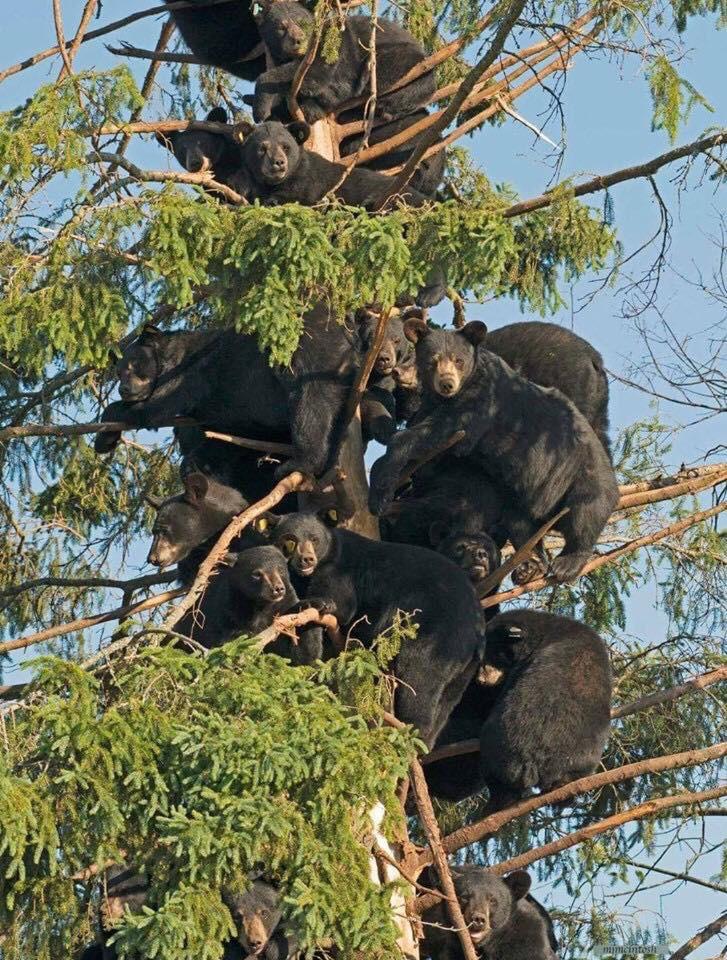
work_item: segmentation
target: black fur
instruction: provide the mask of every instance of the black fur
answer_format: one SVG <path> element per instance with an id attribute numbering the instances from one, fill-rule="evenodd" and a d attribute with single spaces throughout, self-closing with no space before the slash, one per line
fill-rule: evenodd
<path id="1" fill-rule="evenodd" d="M 257 26 L 251 12 L 249 0 L 231 0 L 231 2 L 207 7 L 196 12 L 193 8 L 174 11 L 172 17 L 187 46 L 202 63 L 223 69 L 245 80 L 254 81 L 265 70 L 266 62 L 262 47 L 258 55 L 249 60 L 244 59 L 254 52 L 261 40 Z"/>
<path id="2" fill-rule="evenodd" d="M 396 423 L 405 417 L 405 410 L 409 392 L 399 386 L 400 377 L 405 376 L 414 363 L 414 350 L 404 334 L 403 319 L 399 314 L 388 318 L 384 340 L 378 352 L 368 383 L 368 389 L 362 401 L 361 408 L 362 421 L 367 424 L 369 435 L 385 445 L 396 430 Z M 363 310 L 357 319 L 356 330 L 362 357 L 373 347 L 379 316 Z"/>
<path id="3" fill-rule="evenodd" d="M 400 680 L 395 699 L 396 716 L 418 728 L 421 738 L 431 746 L 475 671 L 482 632 L 482 615 L 465 574 L 457 567 L 439 554 L 413 547 L 376 542 L 342 529 L 329 529 L 313 514 L 288 514 L 270 529 L 273 541 L 286 554 L 293 570 L 308 581 L 306 600 L 335 615 L 344 633 L 355 625 L 354 635 L 367 644 L 391 626 L 396 610 L 412 613 L 419 628 L 416 640 L 406 642 L 392 664 L 394 675 Z"/>
<path id="4" fill-rule="evenodd" d="M 498 615 L 487 626 L 484 668 L 491 673 L 503 673 L 498 697 L 481 730 L 481 755 L 482 771 L 489 790 L 492 809 L 506 806 L 538 788 L 545 792 L 593 772 L 600 761 L 608 736 L 610 721 L 611 673 L 607 646 L 593 630 L 575 620 L 537 611 L 519 610 Z"/>
<path id="5" fill-rule="evenodd" d="M 216 180 L 243 194 L 247 188 L 247 181 L 242 172 L 242 162 L 241 141 L 234 136 L 232 126 L 226 134 L 196 129 L 156 134 L 159 143 L 172 151 L 179 164 L 187 171 L 193 173 L 210 172 Z M 208 113 L 206 121 L 226 124 L 229 120 L 225 108 L 217 107 Z M 215 196 L 215 190 L 209 191 Z"/>
<path id="6" fill-rule="evenodd" d="M 349 16 L 341 33 L 338 60 L 329 64 L 319 49 L 304 78 L 297 98 L 306 121 L 312 123 L 335 111 L 350 99 L 367 96 L 370 90 L 369 57 L 371 22 L 368 16 Z M 285 101 L 315 25 L 313 14 L 300 4 L 289 0 L 256 3 L 256 20 L 260 34 L 276 66 L 261 75 L 256 85 L 253 115 L 257 122 L 268 120 Z M 430 71 L 399 90 L 389 94 L 384 93 L 427 56 L 423 47 L 408 31 L 393 21 L 379 17 L 376 42 L 377 115 L 384 119 L 394 120 L 412 113 L 430 99 L 436 88 L 434 73 Z"/>
<path id="7" fill-rule="evenodd" d="M 242 957 L 260 957 L 264 960 L 286 960 L 290 957 L 297 956 L 298 945 L 294 937 L 286 932 L 281 920 L 280 896 L 277 890 L 270 884 L 258 879 L 253 882 L 250 889 L 241 894 L 223 889 L 223 899 L 232 916 L 238 931 L 238 941 L 243 951 Z"/>
<path id="8" fill-rule="evenodd" d="M 423 403 L 408 429 L 394 436 L 384 457 L 372 466 L 370 509 L 380 515 L 393 496 L 399 479 L 409 462 L 419 460 L 447 442 L 460 429 L 466 435 L 451 451 L 480 467 L 484 475 L 506 490 L 515 506 L 509 507 L 505 522 L 511 542 L 519 548 L 541 524 L 562 508 L 570 510 L 556 525 L 565 538 L 564 551 L 550 564 L 550 574 L 561 583 L 578 575 L 619 498 L 616 478 L 604 448 L 581 413 L 560 392 L 539 387 L 513 371 L 504 361 L 481 346 L 487 331 L 483 323 L 471 322 L 460 331 L 432 330 L 419 320 L 406 322 L 408 332 L 416 331 L 418 375 L 423 389 Z"/>
<path id="9" fill-rule="evenodd" d="M 517 871 L 502 879 L 482 866 L 466 865 L 452 868 L 452 874 L 457 895 L 478 955 L 485 960 L 557 960 L 557 946 L 550 917 L 542 906 L 528 894 L 531 879 L 525 871 Z M 464 960 L 464 954 L 456 932 L 449 930 L 451 923 L 445 906 L 441 903 L 423 914 L 425 936 L 421 953 L 436 960 Z"/>
<path id="10" fill-rule="evenodd" d="M 411 179 L 411 186 L 429 198 L 434 199 L 445 172 L 446 154 L 443 149 L 437 153 L 421 161 Z M 415 135 L 400 147 L 382 156 L 365 161 L 361 165 L 369 169 L 383 173 L 402 167 L 428 131 L 426 130 Z M 430 115 L 424 108 L 393 121 L 376 124 L 371 132 L 369 143 L 370 148 L 401 133 Z M 362 144 L 363 134 L 357 134 L 343 140 L 339 148 L 341 157 L 354 155 Z"/>
<path id="11" fill-rule="evenodd" d="M 210 582 L 198 605 L 184 616 L 175 631 L 192 639 L 209 649 L 219 646 L 240 635 L 255 636 L 271 625 L 275 617 L 290 611 L 299 599 L 291 583 L 285 558 L 274 546 L 265 545 L 245 548 L 237 555 L 230 555 L 231 565 L 223 568 Z M 310 663 L 322 657 L 323 641 L 321 628 L 314 627 L 301 631 L 299 644 L 294 644 L 285 636 L 265 648 L 266 652 L 284 656 L 296 665 Z"/>
<path id="12" fill-rule="evenodd" d="M 378 209 L 388 194 L 393 179 L 383 174 L 361 167 L 354 168 L 338 187 L 346 169 L 344 165 L 330 161 L 318 154 L 303 147 L 311 131 L 306 123 L 297 122 L 286 125 L 276 121 L 268 121 L 257 125 L 243 142 L 242 151 L 245 173 L 248 179 L 247 195 L 251 199 L 259 199 L 265 206 L 296 202 L 310 207 L 316 204 L 329 194 L 348 205 L 373 210 Z M 408 204 L 417 207 L 427 202 L 427 197 L 410 187 L 406 187 L 399 196 Z"/>
<path id="13" fill-rule="evenodd" d="M 317 477 L 328 467 L 357 363 L 351 335 L 320 305 L 306 315 L 300 343 L 289 368 L 271 368 L 254 337 L 227 330 L 164 333 L 148 326 L 125 352 L 117 368 L 122 399 L 104 409 L 102 420 L 125 422 L 131 429 L 152 428 L 167 423 L 176 416 L 191 417 L 210 429 L 228 433 L 291 442 L 295 449 L 294 457 L 275 471 L 278 478 L 296 469 Z M 111 452 L 120 439 L 119 433 L 98 433 L 94 449 L 99 453 Z"/>
<path id="14" fill-rule="evenodd" d="M 518 373 L 540 386 L 557 388 L 578 408 L 596 433 L 610 457 L 609 422 L 608 412 L 609 386 L 601 354 L 587 341 L 573 332 L 556 324 L 534 321 L 509 324 L 496 330 L 488 331 L 485 343 L 487 349 L 501 357 Z"/>

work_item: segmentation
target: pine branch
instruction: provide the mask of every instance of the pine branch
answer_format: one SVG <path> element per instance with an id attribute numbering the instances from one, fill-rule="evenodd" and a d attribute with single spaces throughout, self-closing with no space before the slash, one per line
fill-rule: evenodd
<path id="1" fill-rule="evenodd" d="M 121 56 L 134 59 L 152 60 L 152 65 L 159 65 L 163 63 L 203 65 L 203 61 L 193 54 L 180 52 L 172 53 L 135 47 L 131 44 L 122 41 L 118 47 L 106 43 L 107 51 L 116 56 Z"/>
<path id="2" fill-rule="evenodd" d="M 669 960 L 682 960 L 699 948 L 700 946 L 719 933 L 727 926 L 727 911 L 713 921 L 698 932 L 669 957 Z"/>
<path id="3" fill-rule="evenodd" d="M 636 538 L 621 546 L 599 555 L 588 561 L 581 571 L 579 578 L 641 548 L 677 534 L 720 513 L 727 508 L 727 504 L 723 503 L 691 515 L 653 533 Z M 505 592 L 493 595 L 481 601 L 482 608 L 488 608 L 528 593 L 534 592 L 553 585 L 551 580 L 540 578 Z"/>
<path id="4" fill-rule="evenodd" d="M 635 179 L 653 176 L 662 167 L 682 159 L 696 156 L 709 150 L 727 143 L 727 131 L 723 130 L 708 137 L 702 138 L 662 154 L 644 163 L 621 169 L 608 174 L 599 175 L 571 189 L 572 196 L 578 197 L 605 190 L 619 183 Z M 537 197 L 515 203 L 504 211 L 504 217 L 510 218 L 545 208 L 553 203 L 558 191 L 562 191 L 564 187 L 568 188 L 568 184 L 560 184 L 550 191 Z"/>
<path id="5" fill-rule="evenodd" d="M 683 465 L 676 474 L 665 476 L 659 475 L 649 480 L 635 482 L 618 486 L 621 500 L 628 495 L 646 492 L 659 489 L 677 484 L 689 479 L 696 479 L 711 473 L 727 470 L 727 463 L 712 464 L 687 467 Z"/>
<path id="6" fill-rule="evenodd" d="M 28 647 L 54 638 L 87 629 L 109 621 L 120 619 L 151 609 L 178 597 L 182 596 L 186 591 L 182 588 L 155 595 L 137 603 L 128 604 L 104 613 L 76 620 L 66 624 L 50 627 L 37 633 L 6 642 L 0 643 L 0 654 Z"/>
<path id="7" fill-rule="evenodd" d="M 492 871 L 498 875 L 510 873 L 570 848 L 604 833 L 610 832 L 628 823 L 634 822 L 658 815 L 664 811 L 677 807 L 698 805 L 727 795 L 727 786 L 723 786 L 692 793 L 687 792 L 672 796 L 656 798 L 573 832 L 547 844 L 493 866 Z"/>
<path id="8" fill-rule="evenodd" d="M 557 804 L 608 785 L 624 782 L 638 777 L 701 764 L 727 756 L 727 740 L 706 748 L 653 758 L 626 765 L 576 780 L 552 791 L 522 800 L 508 808 L 489 815 L 477 822 L 466 826 L 444 837 L 442 843 L 446 852 L 450 854 L 496 833 L 505 825 L 533 811 L 552 804 Z M 417 865 L 421 869 L 432 862 L 430 853 L 420 852 Z"/>
<path id="9" fill-rule="evenodd" d="M 719 464 L 698 476 L 687 479 L 671 484 L 667 484 L 662 481 L 656 481 L 656 486 L 649 490 L 644 490 L 620 496 L 617 508 L 618 510 L 660 502 L 688 494 L 694 494 L 727 481 L 727 465 Z"/>

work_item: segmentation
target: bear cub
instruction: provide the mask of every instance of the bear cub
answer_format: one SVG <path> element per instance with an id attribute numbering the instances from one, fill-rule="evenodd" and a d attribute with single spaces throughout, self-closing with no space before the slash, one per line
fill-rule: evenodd
<path id="1" fill-rule="evenodd" d="M 529 873 L 519 870 L 502 879 L 481 866 L 463 865 L 451 869 L 455 890 L 477 954 L 485 960 L 557 960 L 558 943 L 555 937 L 552 922 L 546 910 L 528 893 L 531 883 Z M 464 960 L 464 954 L 457 934 L 450 929 L 451 921 L 445 907 L 441 903 L 423 914 L 425 937 L 423 944 L 423 955 L 440 960 Z"/>
<path id="2" fill-rule="evenodd" d="M 252 9 L 262 39 L 276 65 L 261 75 L 256 84 L 253 108 L 254 119 L 258 122 L 266 121 L 284 106 L 291 84 L 315 29 L 315 16 L 301 4 L 290 0 L 256 1 Z M 306 121 L 313 123 L 334 112 L 349 100 L 367 96 L 370 89 L 369 50 L 371 39 L 371 19 L 366 16 L 345 17 L 345 26 L 340 34 L 340 48 L 337 60 L 329 64 L 319 48 L 304 77 L 298 96 L 298 101 Z M 377 116 L 387 120 L 393 120 L 411 113 L 426 103 L 435 92 L 435 76 L 431 70 L 395 92 L 385 93 L 427 56 L 423 47 L 408 31 L 393 21 L 378 18 L 376 44 Z"/>
<path id="3" fill-rule="evenodd" d="M 605 643 L 591 628 L 573 619 L 533 610 L 516 610 L 495 616 L 487 626 L 482 677 L 500 692 L 481 729 L 480 744 L 481 771 L 489 791 L 491 809 L 506 807 L 527 795 L 536 787 L 545 792 L 594 772 L 601 758 L 609 733 L 612 684 L 609 654 Z"/>

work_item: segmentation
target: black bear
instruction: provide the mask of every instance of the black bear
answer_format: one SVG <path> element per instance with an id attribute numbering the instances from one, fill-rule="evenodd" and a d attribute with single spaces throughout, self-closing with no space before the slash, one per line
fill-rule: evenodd
<path id="1" fill-rule="evenodd" d="M 258 199 L 264 206 L 296 202 L 312 207 L 329 194 L 347 205 L 372 210 L 378 209 L 388 195 L 393 179 L 379 172 L 356 166 L 344 179 L 347 168 L 342 164 L 333 162 L 303 147 L 310 135 L 310 128 L 307 123 L 297 121 L 286 125 L 277 121 L 259 123 L 244 140 L 242 146 L 244 172 L 248 179 L 247 195 L 249 199 Z M 408 186 L 397 196 L 411 206 L 420 206 L 428 201 L 424 195 Z"/>
<path id="2" fill-rule="evenodd" d="M 435 199 L 438 188 L 444 176 L 446 163 L 446 155 L 444 149 L 422 160 L 413 174 L 410 183 L 412 187 L 430 199 Z M 366 160 L 360 165 L 369 169 L 385 173 L 402 167 L 428 131 L 425 130 L 417 134 L 397 148 L 382 156 Z M 371 132 L 368 143 L 372 147 L 388 140 L 430 116 L 424 108 L 409 115 L 390 122 L 376 123 Z M 363 142 L 363 133 L 358 133 L 345 138 L 341 143 L 339 149 L 341 157 L 351 156 L 357 153 Z"/>
<path id="3" fill-rule="evenodd" d="M 543 387 L 557 388 L 574 404 L 587 420 L 610 456 L 609 421 L 608 413 L 609 387 L 602 356 L 590 343 L 573 332 L 556 324 L 534 321 L 526 321 L 506 325 L 498 329 L 488 331 L 485 342 L 486 349 L 499 356 L 520 375 Z"/>
<path id="4" fill-rule="evenodd" d="M 475 533 L 457 532 L 444 537 L 435 547 L 438 551 L 460 566 L 468 576 L 472 585 L 476 588 L 495 570 L 500 566 L 501 560 L 500 550 L 492 538 L 487 533 Z"/>
<path id="5" fill-rule="evenodd" d="M 238 931 L 238 941 L 245 952 L 243 956 L 260 957 L 264 960 L 284 960 L 297 956 L 298 946 L 294 937 L 286 932 L 281 921 L 280 895 L 273 885 L 257 878 L 248 890 L 241 894 L 223 888 L 223 899 L 232 916 Z"/>
<path id="6" fill-rule="evenodd" d="M 190 173 L 210 172 L 215 180 L 226 185 L 239 192 L 244 192 L 247 188 L 247 180 L 242 173 L 242 164 L 241 141 L 234 136 L 232 126 L 226 134 L 197 129 L 157 133 L 157 140 L 163 146 L 171 150 L 182 167 Z M 217 107 L 208 113 L 206 121 L 226 124 L 229 120 L 225 108 Z"/>
<path id="7" fill-rule="evenodd" d="M 557 960 L 558 946 L 549 914 L 528 892 L 532 883 L 526 871 L 517 871 L 502 879 L 481 866 L 464 865 L 452 868 L 452 875 L 457 896 L 477 954 L 485 960 Z M 458 936 L 451 928 L 451 921 L 444 905 L 440 903 L 423 914 L 425 936 L 422 946 L 422 954 L 436 960 L 464 960 L 464 954 Z"/>
<path id="8" fill-rule="evenodd" d="M 474 320 L 458 331 L 432 330 L 421 320 L 406 320 L 407 335 L 416 341 L 417 370 L 423 391 L 422 405 L 406 430 L 394 435 L 383 458 L 374 463 L 371 474 L 370 510 L 379 515 L 393 498 L 399 479 L 408 465 L 444 446 L 458 430 L 466 434 L 451 450 L 455 456 L 464 457 L 481 468 L 483 474 L 510 493 L 513 502 L 504 518 L 510 540 L 516 548 L 522 546 L 543 523 L 564 507 L 569 511 L 556 525 L 566 540 L 562 553 L 550 563 L 549 574 L 561 583 L 572 579 L 580 573 L 619 498 L 614 471 L 605 449 L 582 414 L 557 390 L 542 388 L 514 372 L 501 358 L 485 349 L 486 326 Z"/>
<path id="9" fill-rule="evenodd" d="M 187 474 L 199 472 L 225 486 L 231 487 L 238 491 L 247 502 L 255 503 L 269 493 L 275 484 L 275 470 L 283 458 L 281 454 L 271 455 L 205 436 L 204 430 L 191 426 L 175 427 L 174 433 L 182 459 L 180 469 L 183 479 Z M 279 506 L 279 512 L 288 512 L 295 509 L 296 503 L 294 495 L 288 495 Z"/>
<path id="10" fill-rule="evenodd" d="M 184 477 L 184 493 L 166 499 L 158 508 L 152 530 L 153 538 L 147 559 L 150 564 L 163 568 L 177 564 L 178 581 L 187 588 L 194 580 L 200 565 L 224 529 L 234 517 L 249 505 L 238 491 L 198 472 L 193 472 Z M 246 528 L 239 539 L 233 542 L 232 549 L 261 544 L 261 540 L 254 530 Z"/>
<path id="11" fill-rule="evenodd" d="M 598 634 L 584 624 L 568 618 L 531 610 L 518 610 L 501 614 L 490 621 L 486 631 L 484 672 L 490 682 L 499 682 L 497 699 L 482 727 L 480 740 L 482 772 L 490 793 L 490 808 L 497 809 L 509 805 L 537 788 L 545 792 L 592 773 L 598 765 L 608 737 L 610 721 L 611 675 L 608 649 Z"/>
<path id="12" fill-rule="evenodd" d="M 373 541 L 343 529 L 331 529 L 313 514 L 289 514 L 269 525 L 273 542 L 282 550 L 294 571 L 308 582 L 305 602 L 335 616 L 344 633 L 354 626 L 354 634 L 367 644 L 390 627 L 397 611 L 411 612 L 419 630 L 415 640 L 406 641 L 391 666 L 399 682 L 395 697 L 395 714 L 403 721 L 414 725 L 425 742 L 431 747 L 476 669 L 483 628 L 482 616 L 467 577 L 462 570 L 441 555 L 415 547 Z"/>
<path id="13" fill-rule="evenodd" d="M 400 312 L 387 318 L 385 337 L 379 349 L 369 378 L 367 391 L 362 400 L 361 407 L 362 421 L 367 424 L 370 435 L 381 443 L 386 444 L 395 431 L 397 422 L 406 419 L 408 412 L 407 403 L 410 392 L 400 388 L 400 382 L 415 365 L 414 350 L 404 334 L 404 318 Z M 379 317 L 367 310 L 363 310 L 356 316 L 356 330 L 361 354 L 366 355 L 373 346 Z"/>
<path id="14" fill-rule="evenodd" d="M 238 554 L 227 555 L 231 565 L 223 567 L 210 581 L 199 603 L 182 618 L 174 631 L 195 641 L 208 649 L 215 648 L 240 635 L 255 636 L 273 624 L 274 618 L 289 611 L 299 600 L 290 581 L 286 560 L 275 546 L 266 545 L 245 548 Z M 267 647 L 267 651 L 287 656 L 297 664 L 312 662 L 322 657 L 322 633 L 319 627 L 303 631 L 300 645 L 288 644 L 283 637 L 279 645 Z"/>
<path id="15" fill-rule="evenodd" d="M 473 748 L 453 756 L 430 760 L 424 757 L 423 768 L 430 794 L 437 798 L 452 801 L 459 801 L 482 792 L 485 786 L 478 744 L 482 727 L 499 694 L 498 687 L 481 684 L 477 675 L 471 680 L 460 701 L 456 704 L 435 743 L 434 749 L 468 741 Z"/>
<path id="16" fill-rule="evenodd" d="M 200 6 L 199 10 L 194 10 L 195 0 L 187 8 L 172 11 L 173 19 L 186 44 L 192 52 L 203 64 L 220 68 L 246 80 L 253 81 L 265 70 L 266 60 L 257 26 L 251 12 L 249 0 L 238 0 L 212 5 Z"/>
<path id="17" fill-rule="evenodd" d="M 307 122 L 312 123 L 335 111 L 352 99 L 368 96 L 371 86 L 369 55 L 371 39 L 371 19 L 367 16 L 353 16 L 345 18 L 345 26 L 340 35 L 340 48 L 336 62 L 327 63 L 322 51 L 318 51 L 304 76 L 297 100 Z M 256 86 L 253 109 L 254 119 L 259 122 L 268 120 L 285 101 L 300 63 L 306 53 L 315 25 L 314 15 L 301 4 L 288 0 L 258 1 L 252 6 L 260 34 L 276 66 L 259 76 Z M 423 47 L 408 31 L 393 21 L 379 17 L 376 34 L 377 114 L 384 119 L 393 120 L 411 113 L 427 102 L 434 94 L 436 87 L 434 74 L 431 70 L 412 82 L 391 93 L 386 92 L 427 57 Z"/>
<path id="18" fill-rule="evenodd" d="M 303 333 L 289 367 L 272 369 L 254 337 L 229 330 L 163 332 L 149 325 L 125 351 L 117 367 L 121 401 L 110 404 L 102 413 L 102 420 L 123 422 L 133 429 L 152 428 L 169 423 L 174 417 L 191 417 L 208 429 L 245 436 L 292 443 L 295 449 L 293 458 L 277 469 L 277 478 L 296 470 L 318 477 L 330 464 L 358 361 L 351 334 L 329 316 L 327 308 L 321 303 L 304 317 Z M 94 447 L 99 454 L 113 450 L 120 438 L 119 432 L 98 433 Z"/>

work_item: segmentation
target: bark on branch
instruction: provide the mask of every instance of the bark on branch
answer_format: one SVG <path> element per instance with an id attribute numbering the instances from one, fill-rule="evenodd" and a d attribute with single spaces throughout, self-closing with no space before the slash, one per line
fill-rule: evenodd
<path id="1" fill-rule="evenodd" d="M 608 174 L 599 175 L 583 183 L 572 188 L 572 196 L 579 197 L 607 189 L 614 185 L 630 180 L 652 176 L 662 167 L 682 159 L 695 156 L 727 143 L 727 131 L 721 131 L 708 137 L 702 138 L 662 154 L 647 162 L 618 170 Z M 556 198 L 553 193 L 562 189 L 562 184 L 544 194 L 512 205 L 504 211 L 504 217 L 510 218 L 544 208 L 552 204 Z"/>
<path id="2" fill-rule="evenodd" d="M 727 927 L 727 911 L 699 931 L 670 956 L 668 960 L 682 960 L 697 949 L 703 944 Z"/>
<path id="3" fill-rule="evenodd" d="M 689 516 L 656 532 L 634 539 L 625 544 L 597 556 L 587 562 L 578 577 L 580 577 L 639 549 L 679 533 L 720 513 L 727 508 L 727 504 L 721 504 Z M 488 597 L 480 602 L 484 609 L 552 585 L 551 581 L 544 578 L 540 578 L 505 592 Z"/>
<path id="4" fill-rule="evenodd" d="M 727 786 L 722 786 L 694 793 L 685 792 L 677 795 L 653 799 L 600 821 L 492 867 L 493 872 L 499 875 L 524 868 L 535 862 L 563 851 L 602 834 L 610 832 L 627 823 L 639 821 L 677 807 L 701 804 L 727 795 Z"/>
<path id="5" fill-rule="evenodd" d="M 66 624 L 58 625 L 28 636 L 5 642 L 0 644 L 0 654 L 28 647 L 54 638 L 87 629 L 109 621 L 124 619 L 129 616 L 151 609 L 185 594 L 185 589 L 181 588 L 155 595 L 137 603 L 125 605 L 104 613 L 76 620 Z"/>
<path id="6" fill-rule="evenodd" d="M 495 833 L 508 823 L 542 807 L 562 802 L 611 784 L 620 783 L 638 777 L 701 764 L 727 756 L 727 740 L 706 748 L 653 758 L 626 765 L 574 781 L 547 793 L 528 798 L 506 809 L 492 814 L 475 823 L 462 828 L 444 837 L 442 842 L 445 852 L 450 854 Z M 417 867 L 423 868 L 432 862 L 430 853 L 424 851 L 419 855 Z"/>

